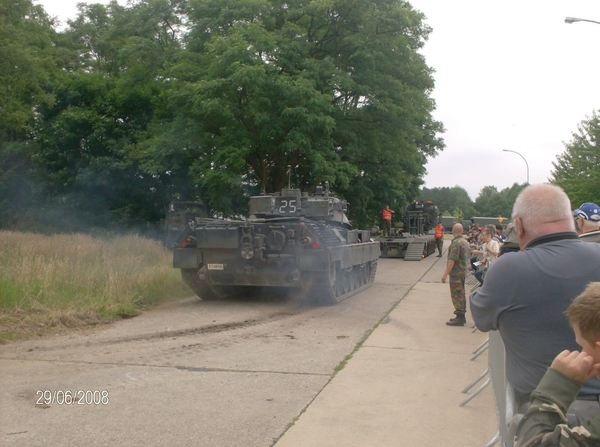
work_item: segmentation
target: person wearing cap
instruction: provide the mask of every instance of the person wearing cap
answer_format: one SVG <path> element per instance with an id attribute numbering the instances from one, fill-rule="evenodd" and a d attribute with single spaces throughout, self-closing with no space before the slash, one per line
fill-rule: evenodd
<path id="1" fill-rule="evenodd" d="M 584 203 L 578 208 L 573 211 L 576 232 L 579 234 L 579 237 L 587 242 L 600 242 L 600 207 L 593 203 L 588 202 Z"/>
<path id="2" fill-rule="evenodd" d="M 579 238 L 574 228 L 572 207 L 567 195 L 560 187 L 547 184 L 527 186 L 518 196 L 513 206 L 512 219 L 521 251 L 502 254 L 487 272 L 483 286 L 470 296 L 470 311 L 477 328 L 483 332 L 498 330 L 505 345 L 506 359 L 506 378 L 514 390 L 520 413 L 524 413 L 530 402 L 530 396 L 557 355 L 564 350 L 577 351 L 578 345 L 565 313 L 570 304 L 586 287 L 590 282 L 600 282 L 600 244 L 589 244 Z M 600 414 L 600 379 L 593 379 L 584 384 L 567 412 L 587 421 Z"/>

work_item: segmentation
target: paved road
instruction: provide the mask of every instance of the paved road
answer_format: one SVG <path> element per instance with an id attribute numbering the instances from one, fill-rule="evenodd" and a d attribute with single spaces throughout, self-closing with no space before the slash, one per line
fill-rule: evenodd
<path id="1" fill-rule="evenodd" d="M 432 256 L 420 262 L 408 262 L 398 259 L 380 259 L 375 285 L 333 307 L 306 307 L 275 296 L 264 296 L 250 300 L 206 302 L 191 298 L 156 309 L 138 317 L 92 331 L 8 344 L 0 347 L 0 443 L 4 446 L 158 445 L 197 446 L 271 446 L 331 380 L 337 366 L 424 274 L 437 259 Z M 85 398 L 76 404 L 46 404 L 45 396 L 62 402 L 67 391 Z"/>

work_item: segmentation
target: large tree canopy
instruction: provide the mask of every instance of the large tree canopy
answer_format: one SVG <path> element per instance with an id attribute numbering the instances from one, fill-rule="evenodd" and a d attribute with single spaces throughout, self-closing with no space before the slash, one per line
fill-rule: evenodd
<path id="1" fill-rule="evenodd" d="M 352 203 L 351 216 L 358 225 L 369 225 L 384 203 L 401 206 L 416 196 L 424 174 L 426 159 L 443 149 L 442 124 L 433 120 L 432 72 L 419 52 L 430 33 L 423 15 L 402 0 L 186 0 L 140 0 L 121 7 L 115 0 L 109 4 L 79 4 L 79 15 L 58 32 L 41 7 L 34 7 L 30 0 L 3 0 L 0 31 L 2 75 L 0 141 L 3 164 L 24 166 L 42 215 L 52 215 L 51 206 L 59 206 L 59 216 L 76 209 L 86 223 L 131 225 L 158 220 L 163 207 L 172 199 L 201 200 L 223 215 L 243 213 L 248 194 L 277 191 L 288 183 L 306 190 L 328 180 L 334 190 Z M 5 211 L 11 203 L 0 204 Z"/>
<path id="2" fill-rule="evenodd" d="M 557 161 L 553 163 L 554 169 L 551 174 L 551 183 L 559 186 L 565 190 L 575 208 L 585 202 L 600 204 L 600 111 L 594 111 L 591 116 L 582 121 L 578 127 L 578 133 L 572 133 L 573 139 L 565 145 L 566 151 L 557 157 Z"/>
<path id="3" fill-rule="evenodd" d="M 423 16 L 403 1 L 273 1 L 257 0 L 244 2 L 197 0 L 189 3 L 189 32 L 179 63 L 172 66 L 167 77 L 180 81 L 168 93 L 169 117 L 161 116 L 159 133 L 145 151 L 155 163 L 155 173 L 171 158 L 192 160 L 192 172 L 212 203 L 225 207 L 223 191 L 277 191 L 286 184 L 289 165 L 293 184 L 305 189 L 327 180 L 353 204 L 354 217 L 364 222 L 369 214 L 375 215 L 383 202 L 407 201 L 422 182 L 426 155 L 434 156 L 444 145 L 438 134 L 444 129 L 430 117 L 435 104 L 429 95 L 433 87 L 431 71 L 418 51 L 430 31 L 423 23 Z"/>

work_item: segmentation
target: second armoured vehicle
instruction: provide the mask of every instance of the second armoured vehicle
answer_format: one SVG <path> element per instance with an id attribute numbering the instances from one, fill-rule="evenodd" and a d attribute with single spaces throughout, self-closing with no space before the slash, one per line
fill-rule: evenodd
<path id="1" fill-rule="evenodd" d="M 313 195 L 290 187 L 278 193 L 250 197 L 250 217 L 245 220 L 229 220 L 197 218 L 182 232 L 173 250 L 173 267 L 181 269 L 182 278 L 191 289 L 204 300 L 244 293 L 255 287 L 282 287 L 297 291 L 312 301 L 322 304 L 333 304 L 370 286 L 374 280 L 381 244 L 371 239 L 370 231 L 353 229 L 346 215 L 348 203 L 333 196 L 327 183 L 325 189 L 319 186 Z"/>
<path id="2" fill-rule="evenodd" d="M 403 258 L 406 260 L 412 260 L 419 261 L 435 252 L 435 237 L 432 231 L 440 220 L 441 217 L 438 208 L 433 202 L 429 201 L 422 202 L 414 201 L 404 209 L 403 222 L 403 228 L 392 228 L 389 237 L 378 237 L 381 247 L 381 257 Z"/>

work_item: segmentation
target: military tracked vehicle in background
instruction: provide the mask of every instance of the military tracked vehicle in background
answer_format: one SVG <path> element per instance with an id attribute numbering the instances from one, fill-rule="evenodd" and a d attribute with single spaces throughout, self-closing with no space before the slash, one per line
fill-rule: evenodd
<path id="1" fill-rule="evenodd" d="M 179 237 L 173 251 L 173 267 L 181 269 L 183 281 L 203 300 L 211 300 L 232 295 L 243 294 L 257 287 L 283 287 L 305 295 L 310 301 L 322 304 L 333 304 L 366 288 L 373 283 L 380 253 L 380 243 L 371 239 L 370 231 L 353 229 L 346 215 L 348 203 L 333 196 L 327 183 L 326 188 L 318 187 L 315 194 L 310 195 L 297 189 L 287 188 L 278 193 L 250 197 L 250 218 L 236 221 L 199 218 L 189 224 Z"/>
<path id="2" fill-rule="evenodd" d="M 438 207 L 433 202 L 429 201 L 421 202 L 414 201 L 403 210 L 403 228 L 392 228 L 389 237 L 380 236 L 376 238 L 380 243 L 381 257 L 404 258 L 404 260 L 419 261 L 435 252 L 435 241 L 434 230 L 441 218 Z"/>

